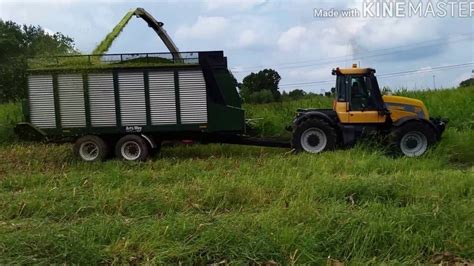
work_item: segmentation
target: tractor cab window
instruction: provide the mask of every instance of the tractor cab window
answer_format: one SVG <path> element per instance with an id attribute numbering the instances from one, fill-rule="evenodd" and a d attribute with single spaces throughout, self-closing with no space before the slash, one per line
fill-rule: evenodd
<path id="1" fill-rule="evenodd" d="M 364 76 L 353 76 L 350 80 L 350 110 L 355 111 L 376 110 L 375 101 L 370 89 L 370 85 L 367 78 Z"/>
<path id="2" fill-rule="evenodd" d="M 336 83 L 336 97 L 337 101 L 341 102 L 345 102 L 347 101 L 346 88 L 346 77 L 344 76 L 337 76 Z"/>

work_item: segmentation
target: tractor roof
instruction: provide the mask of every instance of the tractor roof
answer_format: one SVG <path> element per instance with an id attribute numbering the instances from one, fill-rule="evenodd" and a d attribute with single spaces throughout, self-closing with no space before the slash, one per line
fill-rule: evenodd
<path id="1" fill-rule="evenodd" d="M 335 75 L 362 75 L 376 72 L 375 69 L 369 68 L 360 68 L 355 65 L 351 68 L 341 68 L 337 67 L 337 68 L 332 70 L 332 74 Z"/>

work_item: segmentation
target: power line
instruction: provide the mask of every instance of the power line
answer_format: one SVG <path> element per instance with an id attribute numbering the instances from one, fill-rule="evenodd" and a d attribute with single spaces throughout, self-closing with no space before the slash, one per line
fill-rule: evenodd
<path id="1" fill-rule="evenodd" d="M 420 74 L 429 73 L 435 71 L 443 70 L 447 70 L 474 65 L 474 62 L 471 62 L 467 63 L 463 63 L 450 65 L 440 66 L 433 67 L 425 69 L 410 70 L 397 72 L 388 73 L 377 75 L 378 78 L 385 78 L 383 79 L 398 77 L 413 74 Z M 293 83 L 282 84 L 278 87 L 298 86 L 303 85 L 313 85 L 330 83 L 334 83 L 334 79 L 330 80 L 314 81 L 307 82 Z"/>
<path id="2" fill-rule="evenodd" d="M 338 62 L 347 60 L 349 57 L 354 58 L 363 58 L 370 57 L 379 56 L 409 51 L 414 48 L 424 48 L 441 44 L 441 43 L 458 42 L 470 39 L 473 37 L 472 33 L 468 34 L 461 34 L 457 36 L 462 38 L 458 39 L 449 39 L 445 38 L 421 42 L 408 45 L 375 50 L 364 53 L 349 55 L 345 56 L 329 57 L 325 59 L 315 59 L 307 61 L 303 61 L 297 62 L 274 65 L 272 66 L 282 66 L 279 68 L 292 68 L 287 65 L 306 63 L 317 61 L 319 62 L 315 63 L 297 66 L 293 68 L 300 67 L 304 67 L 325 64 L 333 62 Z M 372 53 L 387 50 L 396 50 L 391 52 L 386 53 L 370 54 Z M 436 42 L 431 44 L 425 44 L 423 43 Z M 246 69 L 250 69 L 252 68 L 243 68 Z M 400 51 L 401 48 L 405 48 L 403 49 Z M 253 68 L 254 69 L 258 68 Z"/>
<path id="3" fill-rule="evenodd" d="M 390 77 L 396 77 L 414 73 L 421 74 L 427 73 L 440 70 L 445 70 L 458 68 L 467 66 L 474 65 L 474 62 L 467 62 L 469 63 L 464 63 L 449 65 L 432 67 L 430 68 L 414 70 L 405 71 L 388 73 L 379 75 L 376 76 L 379 77 L 385 77 L 383 78 Z"/>
<path id="4" fill-rule="evenodd" d="M 359 59 L 366 58 L 375 57 L 393 54 L 398 54 L 413 50 L 414 49 L 425 48 L 441 44 L 448 43 L 455 43 L 464 41 L 469 40 L 473 38 L 473 33 L 471 32 L 457 35 L 458 38 L 447 38 L 437 39 L 406 45 L 382 49 L 375 50 L 364 53 L 358 53 L 346 56 L 329 57 L 325 59 L 315 59 L 296 62 L 291 62 L 280 64 L 276 64 L 271 66 L 280 69 L 297 68 L 301 68 L 322 65 L 335 62 L 340 62 L 345 61 L 351 58 L 355 58 Z M 261 65 L 261 66 L 246 67 L 241 70 L 232 71 L 237 73 L 246 71 L 257 70 L 265 66 Z M 382 51 L 389 51 L 391 52 L 377 53 Z M 318 63 L 310 63 L 316 61 Z"/>

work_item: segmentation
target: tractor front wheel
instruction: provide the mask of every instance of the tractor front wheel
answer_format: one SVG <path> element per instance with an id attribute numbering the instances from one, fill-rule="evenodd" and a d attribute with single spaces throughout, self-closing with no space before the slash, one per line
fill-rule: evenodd
<path id="1" fill-rule="evenodd" d="M 337 142 L 337 135 L 335 129 L 325 121 L 317 118 L 313 118 L 304 121 L 294 127 L 293 135 L 292 140 L 292 146 L 297 152 L 301 151 L 305 151 L 311 153 L 319 153 L 327 150 L 331 150 L 335 149 Z"/>
<path id="2" fill-rule="evenodd" d="M 390 146 L 391 150 L 394 155 L 404 155 L 410 157 L 417 157 L 423 155 L 427 151 L 428 147 L 435 143 L 436 139 L 436 133 L 428 124 L 418 121 L 412 121 L 414 122 L 409 122 L 398 127 L 394 127 L 391 132 L 389 137 L 390 141 Z"/>

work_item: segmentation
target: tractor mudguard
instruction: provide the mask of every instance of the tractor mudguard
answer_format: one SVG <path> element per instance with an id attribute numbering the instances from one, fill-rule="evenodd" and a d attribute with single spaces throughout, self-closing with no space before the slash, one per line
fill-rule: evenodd
<path id="1" fill-rule="evenodd" d="M 430 120 L 424 119 L 417 116 L 408 116 L 402 118 L 398 120 L 393 123 L 393 126 L 401 126 L 406 123 L 412 121 L 417 121 L 428 124 L 435 132 L 438 140 L 440 139 L 443 132 L 444 132 L 447 121 L 446 119 L 440 119 L 430 118 Z"/>
<path id="2" fill-rule="evenodd" d="M 318 111 L 300 111 L 293 121 L 293 126 L 288 126 L 286 129 L 290 131 L 296 126 L 297 126 L 302 122 L 307 119 L 311 119 L 316 118 L 323 120 L 329 124 L 335 129 L 338 136 L 338 139 L 342 141 L 341 145 L 348 146 L 354 144 L 356 140 L 358 134 L 357 125 L 343 125 L 339 123 L 336 113 L 332 110 Z M 334 112 L 332 116 L 332 112 Z"/>
<path id="3" fill-rule="evenodd" d="M 331 125 L 333 126 L 337 126 L 338 122 L 334 120 L 336 119 L 330 117 L 330 116 L 323 112 L 319 111 L 309 111 L 305 112 L 302 112 L 298 113 L 298 114 L 293 121 L 293 125 L 297 125 L 299 124 L 303 121 L 307 119 L 314 118 L 318 118 L 323 120 L 327 122 Z"/>

